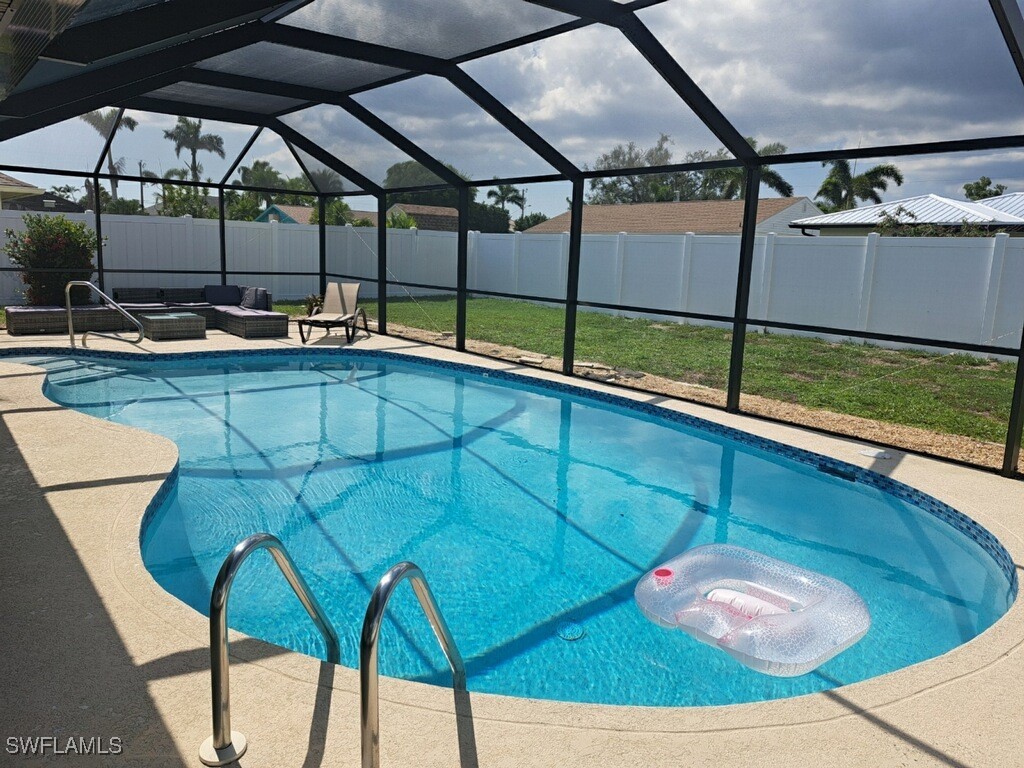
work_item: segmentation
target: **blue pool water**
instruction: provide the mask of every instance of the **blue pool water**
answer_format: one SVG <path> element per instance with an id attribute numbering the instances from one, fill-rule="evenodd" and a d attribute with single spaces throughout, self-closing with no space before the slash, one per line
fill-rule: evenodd
<path id="1" fill-rule="evenodd" d="M 143 561 L 164 589 L 206 614 L 213 578 L 232 545 L 253 532 L 269 531 L 282 539 L 340 632 L 343 664 L 357 666 L 357 637 L 370 592 L 387 567 L 407 558 L 423 568 L 465 658 L 471 690 L 550 699 L 641 705 L 709 705 L 764 700 L 818 691 L 876 676 L 938 655 L 980 634 L 1006 611 L 1015 593 L 1005 572 L 977 542 L 929 512 L 869 484 L 839 477 L 732 435 L 673 422 L 618 405 L 473 372 L 374 356 L 307 353 L 303 356 L 222 357 L 218 359 L 51 359 L 45 393 L 59 404 L 167 436 L 180 446 L 180 474 L 174 494 L 149 518 L 142 534 Z M 845 581 L 867 601 L 874 623 L 865 639 L 812 673 L 792 680 L 763 676 L 683 634 L 654 626 L 634 606 L 633 587 L 644 572 L 694 545 L 728 541 Z M 258 552 L 244 567 L 232 588 L 231 626 L 276 644 L 323 657 L 320 637 L 266 554 Z M 450 680 L 442 655 L 408 588 L 400 588 L 383 632 L 380 670 L 388 675 L 445 684 Z"/>

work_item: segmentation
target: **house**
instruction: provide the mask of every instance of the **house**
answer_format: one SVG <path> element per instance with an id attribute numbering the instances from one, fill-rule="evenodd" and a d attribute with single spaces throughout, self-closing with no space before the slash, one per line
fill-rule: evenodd
<path id="1" fill-rule="evenodd" d="M 698 200 L 692 201 L 603 205 L 584 205 L 583 210 L 582 234 L 612 234 L 623 232 L 634 234 L 679 234 L 689 232 L 712 235 L 735 235 L 740 233 L 744 206 L 744 200 Z M 794 217 L 821 213 L 820 209 L 806 197 L 763 198 L 758 201 L 756 233 L 784 232 Z M 565 212 L 525 231 L 530 234 L 568 232 L 572 214 Z"/>
<path id="2" fill-rule="evenodd" d="M 310 206 L 272 204 L 263 211 L 254 221 L 261 222 L 277 221 L 282 223 L 295 224 L 310 224 L 311 218 L 315 209 Z"/>
<path id="3" fill-rule="evenodd" d="M 858 208 L 794 220 L 789 226 L 805 233 L 815 229 L 822 235 L 863 236 L 872 232 L 885 215 L 894 217 L 907 224 L 926 225 L 958 229 L 966 223 L 987 231 L 1004 231 L 1013 236 L 1024 236 L 1024 193 L 1014 193 L 976 202 L 957 200 L 933 194 L 924 195 Z"/>
<path id="4" fill-rule="evenodd" d="M 389 208 L 388 213 L 400 211 L 412 217 L 416 222 L 417 228 L 422 230 L 457 232 L 459 223 L 458 209 L 450 207 L 423 205 L 404 203 L 398 203 Z"/>
<path id="5" fill-rule="evenodd" d="M 0 172 L 0 209 L 7 208 L 20 209 L 13 201 L 22 200 L 28 197 L 36 197 L 44 195 L 44 190 Z"/>

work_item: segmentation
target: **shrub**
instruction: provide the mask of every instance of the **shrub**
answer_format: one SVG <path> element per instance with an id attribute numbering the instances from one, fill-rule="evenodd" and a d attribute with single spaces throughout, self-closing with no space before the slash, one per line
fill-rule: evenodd
<path id="1" fill-rule="evenodd" d="M 314 309 L 322 308 L 323 304 L 323 295 L 311 294 L 305 297 L 304 301 L 307 314 L 312 316 Z"/>
<path id="2" fill-rule="evenodd" d="M 13 264 L 23 269 L 22 280 L 26 287 L 25 296 L 28 305 L 64 305 L 64 288 L 70 280 L 88 280 L 95 270 L 93 260 L 98 244 L 95 232 L 81 222 L 72 222 L 62 215 L 26 214 L 23 219 L 27 228 L 21 233 L 9 228 L 5 230 L 7 241 L 4 249 Z M 87 304 L 90 296 L 87 288 L 77 288 L 72 291 L 72 304 Z M 37 269 L 58 270 L 51 272 L 32 272 Z"/>

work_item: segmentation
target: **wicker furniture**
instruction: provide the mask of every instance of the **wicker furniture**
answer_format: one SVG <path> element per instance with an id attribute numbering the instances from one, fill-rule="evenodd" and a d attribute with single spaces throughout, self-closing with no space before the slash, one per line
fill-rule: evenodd
<path id="1" fill-rule="evenodd" d="M 287 336 L 289 319 L 287 314 L 248 309 L 241 307 L 218 307 L 216 314 L 217 327 L 231 334 L 245 338 L 263 338 Z"/>
<path id="2" fill-rule="evenodd" d="M 12 306 L 6 308 L 8 334 L 14 335 L 58 333 L 68 333 L 66 308 L 56 306 Z M 128 324 L 118 312 L 105 306 L 94 305 L 72 307 L 75 331 L 113 331 L 128 330 Z"/>
<path id="3" fill-rule="evenodd" d="M 214 328 L 246 338 L 262 338 L 288 336 L 288 315 L 271 311 L 272 295 L 263 289 L 216 285 L 203 288 L 116 288 L 113 292 L 113 299 L 133 316 L 188 313 L 200 316 L 205 322 L 205 328 Z M 7 330 L 10 335 L 53 333 L 64 333 L 68 330 L 65 307 L 7 307 Z M 129 324 L 117 311 L 101 305 L 88 305 L 73 308 L 75 329 L 85 331 L 112 331 L 129 330 Z"/>
<path id="4" fill-rule="evenodd" d="M 187 339 L 206 338 L 206 321 L 204 317 L 194 313 L 182 312 L 172 313 L 166 312 L 159 314 L 140 314 L 139 318 L 143 326 L 145 337 L 155 341 L 174 339 Z"/>

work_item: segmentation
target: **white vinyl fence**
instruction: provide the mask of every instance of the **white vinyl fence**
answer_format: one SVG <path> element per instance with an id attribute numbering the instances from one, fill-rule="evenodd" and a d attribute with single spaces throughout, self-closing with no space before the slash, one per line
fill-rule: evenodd
<path id="1" fill-rule="evenodd" d="M 768 235 L 756 238 L 749 313 L 750 318 L 1007 347 L 1019 346 L 1024 318 L 1024 241 L 1003 234 L 988 238 L 805 237 Z M 584 235 L 578 295 L 581 301 L 647 309 L 646 317 L 660 310 L 727 316 L 733 312 L 739 251 L 739 236 L 657 235 Z M 220 252 L 217 220 L 104 215 L 103 224 L 106 286 L 197 286 L 219 282 Z M 297 299 L 318 291 L 318 227 L 307 225 L 227 221 L 225 225 L 229 281 L 265 286 L 279 299 Z M 468 289 L 526 295 L 538 300 L 559 299 L 565 296 L 568 253 L 568 234 L 469 234 Z M 458 239 L 455 233 L 394 229 L 388 233 L 388 279 L 402 283 L 455 286 Z M 365 297 L 376 297 L 377 235 L 375 228 L 327 227 L 327 272 L 362 279 Z M 0 305 L 21 303 L 21 282 L 17 272 L 1 272 Z M 21 212 L 0 210 L 0 228 L 22 229 Z M 187 274 L 117 274 L 116 269 L 198 270 Z M 396 285 L 388 289 L 391 296 L 426 295 L 433 291 Z M 70 219 L 94 223 L 92 214 L 68 215 Z M 258 276 L 255 272 L 303 273 Z M 4 254 L 0 265 L 11 266 Z"/>

